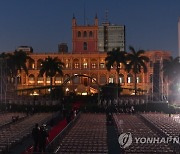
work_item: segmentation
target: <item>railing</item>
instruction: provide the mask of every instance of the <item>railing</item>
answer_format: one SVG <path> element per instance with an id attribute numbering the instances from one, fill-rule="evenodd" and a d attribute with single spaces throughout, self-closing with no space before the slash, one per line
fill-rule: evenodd
<path id="1" fill-rule="evenodd" d="M 65 136 L 69 129 L 72 128 L 72 127 L 79 118 L 81 114 L 80 112 L 65 128 L 50 142 L 46 148 L 46 152 L 49 153 L 53 154 L 51 153 L 57 153 L 58 149 L 60 148 L 59 146 L 60 140 L 62 140 L 64 136 Z"/>

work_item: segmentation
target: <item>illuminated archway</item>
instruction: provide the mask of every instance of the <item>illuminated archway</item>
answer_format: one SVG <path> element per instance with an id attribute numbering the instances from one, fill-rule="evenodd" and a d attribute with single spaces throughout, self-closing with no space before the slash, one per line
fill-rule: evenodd
<path id="1" fill-rule="evenodd" d="M 92 80 L 90 81 L 93 81 L 98 87 L 98 104 L 100 100 L 100 91 L 101 91 L 99 83 L 97 82 L 98 81 L 93 78 L 93 77 L 86 75 L 81 74 L 77 74 L 75 75 L 74 75 L 70 77 L 65 80 L 64 81 L 61 85 L 61 86 L 65 86 L 69 81 L 75 79 L 73 78 L 82 77 L 86 77 L 90 79 Z"/>

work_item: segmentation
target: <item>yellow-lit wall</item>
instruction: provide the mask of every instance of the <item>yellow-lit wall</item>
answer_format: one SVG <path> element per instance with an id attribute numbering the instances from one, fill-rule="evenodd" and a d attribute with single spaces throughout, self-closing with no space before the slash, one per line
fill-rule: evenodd
<path id="1" fill-rule="evenodd" d="M 82 54 L 76 53 L 78 54 L 66 53 L 32 53 L 29 55 L 32 59 L 33 60 L 27 62 L 28 72 L 28 76 L 23 72 L 20 73 L 21 78 L 21 82 L 18 86 L 18 89 L 49 85 L 50 81 L 47 79 L 45 75 L 42 77 L 38 77 L 41 64 L 41 60 L 43 60 L 49 56 L 52 57 L 58 57 L 58 59 L 62 61 L 65 65 L 64 69 L 63 70 L 64 75 L 62 78 L 57 76 L 53 78 L 53 85 L 59 85 L 64 82 L 64 80 L 73 75 L 78 74 L 82 74 L 87 75 L 94 78 L 100 85 L 103 85 L 109 83 L 109 78 L 113 78 L 113 82 L 116 83 L 118 82 L 117 74 L 114 66 L 109 73 L 106 69 L 105 64 L 105 59 L 107 55 L 106 53 L 90 53 Z M 147 90 L 148 94 L 149 93 L 151 92 L 152 84 L 150 81 L 150 77 L 153 73 L 153 65 L 150 65 L 157 61 L 162 61 L 162 59 L 166 59 L 170 56 L 170 52 L 160 51 L 146 51 L 145 55 L 149 57 L 151 62 L 147 63 L 148 71 L 149 72 L 145 73 L 138 74 L 139 79 L 140 77 L 140 81 L 137 85 L 137 88 L 139 88 L 143 90 Z M 86 79 L 82 77 L 77 80 L 76 82 L 71 80 L 70 83 L 67 83 L 67 87 L 71 90 L 69 91 L 74 91 L 77 86 L 81 84 L 86 84 L 86 82 L 88 82 L 87 86 L 94 88 L 97 88 L 97 86 L 90 78 Z M 134 80 L 131 84 L 127 82 L 128 74 L 124 69 L 122 65 L 120 72 L 124 77 L 124 82 L 120 84 L 124 88 L 130 88 L 130 89 L 134 88 Z M 130 94 L 133 92 L 128 90 L 124 90 L 123 93 L 126 93 Z M 129 73 L 133 76 L 135 75 L 131 72 Z"/>

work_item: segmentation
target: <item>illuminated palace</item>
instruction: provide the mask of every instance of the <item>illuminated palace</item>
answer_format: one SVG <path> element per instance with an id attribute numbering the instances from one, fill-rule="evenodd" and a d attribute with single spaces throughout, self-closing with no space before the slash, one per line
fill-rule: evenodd
<path id="1" fill-rule="evenodd" d="M 23 71 L 20 75 L 21 80 L 18 86 L 19 89 L 36 87 L 50 85 L 50 78 L 45 76 L 40 76 L 39 71 L 41 67 L 41 62 L 47 58 L 48 56 L 52 57 L 56 57 L 63 62 L 64 62 L 65 66 L 63 70 L 64 75 L 63 77 L 56 75 L 53 79 L 53 85 L 60 85 L 68 78 L 72 76 L 79 74 L 87 76 L 77 77 L 69 81 L 65 86 L 66 91 L 72 91 L 80 94 L 84 93 L 97 92 L 97 84 L 102 85 L 110 83 L 117 83 L 118 81 L 117 74 L 114 66 L 109 73 L 107 70 L 105 64 L 105 59 L 107 55 L 106 51 L 110 51 L 114 47 L 120 47 L 121 50 L 125 50 L 125 26 L 116 26 L 109 23 L 103 23 L 99 27 L 97 15 L 94 20 L 94 25 L 85 25 L 81 26 L 77 25 L 76 19 L 77 18 L 73 17 L 72 22 L 72 43 L 73 47 L 71 53 L 66 52 L 48 53 L 29 53 L 29 55 L 32 59 L 27 61 L 28 73 L 28 77 Z M 154 73 L 156 69 L 154 64 L 159 63 L 161 60 L 170 56 L 170 52 L 160 51 L 147 51 L 146 54 L 150 59 L 150 61 L 147 65 L 148 69 L 148 73 L 142 73 L 137 76 L 137 86 L 139 89 L 147 91 L 147 93 L 151 93 L 154 88 L 152 83 L 154 78 L 156 77 Z M 131 94 L 134 92 L 128 89 L 134 89 L 134 82 L 133 73 L 127 73 L 124 69 L 123 71 L 123 66 L 121 66 L 120 77 L 119 79 L 122 87 L 124 88 L 123 93 L 126 94 Z M 113 40 L 112 35 L 115 35 L 116 40 Z"/>

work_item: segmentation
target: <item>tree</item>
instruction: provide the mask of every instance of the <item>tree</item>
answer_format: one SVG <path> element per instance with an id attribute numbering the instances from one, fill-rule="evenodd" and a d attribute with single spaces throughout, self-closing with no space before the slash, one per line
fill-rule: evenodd
<path id="1" fill-rule="evenodd" d="M 27 55 L 27 53 L 23 51 L 15 51 L 14 54 L 9 54 L 7 63 L 12 74 L 15 74 L 13 75 L 17 76 L 18 71 L 24 70 L 27 75 L 28 75 L 28 70 L 26 64 L 27 59 L 31 58 Z"/>
<path id="2" fill-rule="evenodd" d="M 63 76 L 63 72 L 62 71 L 64 64 L 64 63 L 59 60 L 58 59 L 57 57 L 53 58 L 48 56 L 43 62 L 42 60 L 42 66 L 39 72 L 41 76 L 42 75 L 44 74 L 47 76 L 45 77 L 50 77 L 50 82 L 51 90 L 52 92 L 52 79 L 57 73 L 61 76 Z"/>
<path id="3" fill-rule="evenodd" d="M 2 53 L 0 56 L 1 57 L 6 60 L 7 68 L 7 72 L 10 77 L 15 77 L 15 83 L 17 87 L 17 80 L 18 70 L 20 73 L 23 69 L 28 76 L 28 70 L 26 66 L 26 63 L 27 59 L 31 58 L 27 55 L 27 53 L 23 51 L 16 51 L 12 53 Z"/>
<path id="4" fill-rule="evenodd" d="M 134 82 L 135 96 L 137 93 L 137 74 L 141 73 L 142 69 L 144 73 L 147 73 L 147 68 L 146 63 L 149 62 L 149 58 L 146 56 L 144 56 L 145 51 L 143 50 L 139 50 L 136 52 L 134 48 L 131 46 L 130 45 L 129 50 L 132 52 L 130 53 L 129 53 L 127 57 L 128 57 L 127 59 L 129 60 L 128 67 L 128 73 L 131 69 L 134 74 L 134 80 L 135 78 Z"/>
<path id="5" fill-rule="evenodd" d="M 120 67 L 121 69 L 120 65 L 123 64 L 125 67 L 126 70 L 127 64 L 126 65 L 127 61 L 126 57 L 127 53 L 123 51 L 120 51 L 120 48 L 114 48 L 112 51 L 108 52 L 107 53 L 107 57 L 105 59 L 106 63 L 106 67 L 109 72 L 114 65 L 115 63 L 117 75 L 118 81 L 118 87 L 120 87 L 120 81 L 119 79 L 120 75 L 119 77 L 120 73 Z"/>
<path id="6" fill-rule="evenodd" d="M 179 90 L 180 80 L 179 81 L 180 73 L 180 57 L 174 57 L 176 58 L 170 57 L 168 58 L 170 59 L 167 59 L 163 60 L 163 66 L 162 70 L 164 75 L 169 83 L 170 86 L 172 90 L 177 91 L 178 88 Z"/>

